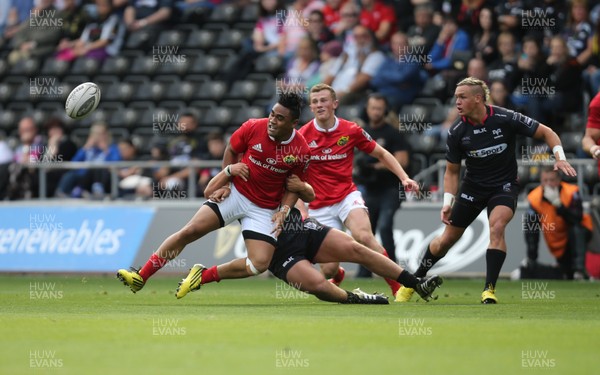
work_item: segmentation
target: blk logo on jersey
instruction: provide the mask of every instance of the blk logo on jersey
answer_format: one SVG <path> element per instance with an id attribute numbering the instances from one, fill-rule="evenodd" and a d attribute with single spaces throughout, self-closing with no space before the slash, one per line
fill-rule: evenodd
<path id="1" fill-rule="evenodd" d="M 338 139 L 337 144 L 339 146 L 343 146 L 347 144 L 349 140 L 349 136 L 343 136 Z"/>
<path id="2" fill-rule="evenodd" d="M 486 133 L 486 128 L 482 128 L 480 129 L 475 129 L 474 128 L 473 133 L 476 134 Z"/>
<path id="3" fill-rule="evenodd" d="M 498 145 L 478 150 L 472 150 L 468 152 L 468 156 L 475 158 L 482 158 L 486 157 L 490 155 L 498 154 L 506 150 L 508 146 L 507 146 L 506 142 Z"/>

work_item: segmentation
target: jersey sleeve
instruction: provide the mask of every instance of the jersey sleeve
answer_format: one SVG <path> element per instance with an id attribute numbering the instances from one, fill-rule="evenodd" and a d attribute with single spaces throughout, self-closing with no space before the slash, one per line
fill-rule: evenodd
<path id="1" fill-rule="evenodd" d="M 517 134 L 519 134 L 530 137 L 533 137 L 539 126 L 539 122 L 538 121 L 518 112 L 512 112 L 512 116 L 510 122 Z"/>
<path id="2" fill-rule="evenodd" d="M 242 124 L 232 135 L 230 139 L 230 144 L 233 149 L 236 153 L 241 153 L 245 152 L 248 146 L 250 135 L 252 129 L 254 124 L 251 119 Z"/>
<path id="3" fill-rule="evenodd" d="M 372 139 L 372 138 L 364 129 L 360 128 L 357 124 L 352 124 L 356 140 L 355 147 L 364 152 L 370 154 L 374 150 L 377 145 L 376 141 Z"/>
<path id="4" fill-rule="evenodd" d="M 446 160 L 451 163 L 460 164 L 462 159 L 462 154 L 460 150 L 459 143 L 459 138 L 455 131 L 451 131 L 456 127 L 456 125 L 448 130 L 448 135 L 446 145 Z"/>
<path id="5" fill-rule="evenodd" d="M 589 128 L 596 129 L 600 129 L 600 106 L 598 101 L 593 100 L 590 104 L 589 107 L 588 115 L 588 119 L 586 127 Z"/>

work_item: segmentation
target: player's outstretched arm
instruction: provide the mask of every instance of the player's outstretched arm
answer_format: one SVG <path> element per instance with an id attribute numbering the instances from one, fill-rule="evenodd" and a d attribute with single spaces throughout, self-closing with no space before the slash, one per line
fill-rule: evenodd
<path id="1" fill-rule="evenodd" d="M 560 139 L 556 133 L 550 128 L 540 123 L 534 135 L 534 139 L 540 139 L 545 141 L 547 145 L 551 148 L 556 160 L 554 166 L 554 170 L 558 170 L 562 171 L 565 175 L 573 177 L 577 175 L 575 169 L 567 162 L 566 157 L 562 148 Z"/>
<path id="2" fill-rule="evenodd" d="M 237 163 L 232 165 L 228 165 L 227 167 L 212 178 L 207 185 L 204 192 L 204 197 L 207 199 L 212 199 L 216 191 L 221 188 L 225 187 L 229 188 L 229 183 L 232 176 L 248 176 L 248 166 L 243 163 Z M 221 201 L 222 199 L 217 200 Z"/>
<path id="3" fill-rule="evenodd" d="M 408 175 L 402 167 L 396 158 L 388 151 L 379 145 L 376 145 L 375 149 L 368 155 L 376 158 L 389 170 L 397 176 L 402 183 L 404 187 L 413 190 L 418 190 L 419 188 L 418 184 L 414 180 L 410 179 Z"/>
<path id="4" fill-rule="evenodd" d="M 597 145 L 597 143 L 600 138 L 600 129 L 592 128 L 587 127 L 585 133 L 585 134 L 582 140 L 582 147 L 584 151 L 591 155 L 594 159 L 599 160 L 600 158 L 600 146 Z"/>
<path id="5" fill-rule="evenodd" d="M 299 200 L 306 202 L 310 202 L 314 200 L 316 196 L 313 189 L 311 185 L 306 182 L 302 181 L 297 175 L 293 174 L 287 178 L 286 185 L 286 189 L 290 191 L 298 194 Z"/>
<path id="6" fill-rule="evenodd" d="M 450 219 L 449 221 L 452 206 L 454 202 L 455 195 L 457 194 L 460 174 L 461 165 L 459 164 L 447 162 L 446 168 L 444 176 L 444 195 L 443 206 L 441 212 L 441 220 L 444 224 L 449 225 L 451 224 Z"/>

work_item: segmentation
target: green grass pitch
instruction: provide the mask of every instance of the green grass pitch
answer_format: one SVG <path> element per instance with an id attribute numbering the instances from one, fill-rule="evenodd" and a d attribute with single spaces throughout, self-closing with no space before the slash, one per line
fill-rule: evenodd
<path id="1" fill-rule="evenodd" d="M 438 293 L 440 299 L 427 303 L 421 301 L 385 306 L 343 305 L 322 302 L 290 289 L 274 279 L 257 279 L 210 284 L 180 300 L 174 298 L 177 277 L 154 277 L 140 293 L 134 295 L 113 277 L 36 275 L 32 276 L 2 275 L 0 281 L 0 374 L 238 374 L 526 374 L 600 374 L 600 286 L 596 283 L 547 281 L 499 282 L 497 294 L 500 300 L 499 305 L 480 305 L 481 280 L 447 280 Z M 388 291 L 382 280 L 347 280 L 343 286 L 348 289 L 359 286 L 366 291 Z"/>

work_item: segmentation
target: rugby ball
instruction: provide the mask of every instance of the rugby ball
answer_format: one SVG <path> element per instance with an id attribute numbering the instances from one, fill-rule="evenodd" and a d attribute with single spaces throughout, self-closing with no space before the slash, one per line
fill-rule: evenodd
<path id="1" fill-rule="evenodd" d="M 65 104 L 65 109 L 68 116 L 74 119 L 83 119 L 94 111 L 97 107 L 100 101 L 101 95 L 100 89 L 94 82 L 85 82 L 74 88 L 70 93 Z"/>

